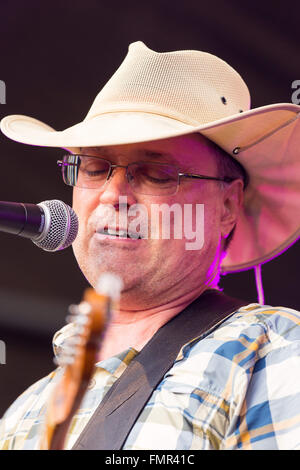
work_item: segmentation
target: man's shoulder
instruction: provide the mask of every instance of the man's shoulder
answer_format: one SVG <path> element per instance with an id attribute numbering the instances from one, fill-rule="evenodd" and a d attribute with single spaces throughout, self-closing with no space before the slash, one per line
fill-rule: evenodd
<path id="1" fill-rule="evenodd" d="M 224 326 L 229 325 L 235 328 L 239 327 L 242 329 L 256 326 L 262 329 L 269 334 L 275 334 L 286 338 L 287 339 L 300 339 L 300 312 L 292 308 L 281 306 L 262 305 L 257 303 L 251 303 L 241 307 L 227 320 L 225 322 Z"/>
<path id="2" fill-rule="evenodd" d="M 204 352 L 212 355 L 216 354 L 233 359 L 235 354 L 245 356 L 247 350 L 252 357 L 256 356 L 256 359 L 275 350 L 289 346 L 294 347 L 300 347 L 300 312 L 292 308 L 279 306 L 261 305 L 257 303 L 251 303 L 241 307 L 227 318 L 218 326 L 213 328 L 204 335 L 200 337 L 195 338 L 183 347 L 180 356 L 185 356 L 197 354 Z M 234 360 L 238 360 L 236 356 Z"/>
<path id="3" fill-rule="evenodd" d="M 222 336 L 232 338 L 248 337 L 251 341 L 258 341 L 264 337 L 266 342 L 283 345 L 296 340 L 300 340 L 300 312 L 292 308 L 281 306 L 263 305 L 256 303 L 251 303 L 241 307 L 228 318 L 214 333 L 217 336 Z"/>

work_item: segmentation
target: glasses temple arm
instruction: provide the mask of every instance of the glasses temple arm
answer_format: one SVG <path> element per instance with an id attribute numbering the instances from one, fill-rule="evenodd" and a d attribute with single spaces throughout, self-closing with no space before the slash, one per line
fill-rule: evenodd
<path id="1" fill-rule="evenodd" d="M 179 177 L 184 177 L 198 179 L 214 180 L 219 181 L 227 182 L 231 182 L 235 179 L 234 178 L 226 177 L 223 178 L 206 176 L 202 175 L 193 174 L 185 173 L 178 173 Z"/>

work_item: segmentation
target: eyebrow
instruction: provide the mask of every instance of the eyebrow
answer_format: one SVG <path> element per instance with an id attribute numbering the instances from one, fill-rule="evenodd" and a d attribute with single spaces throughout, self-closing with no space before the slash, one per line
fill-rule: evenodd
<path id="1" fill-rule="evenodd" d="M 137 153 L 138 155 L 156 159 L 162 158 L 174 162 L 172 163 L 177 163 L 176 160 L 172 154 L 166 152 L 147 149 L 139 149 Z M 114 155 L 110 152 L 109 147 L 104 147 L 99 146 L 95 147 L 85 147 L 87 150 L 86 156 L 87 154 L 88 156 L 88 149 L 93 150 L 95 150 L 105 156 L 113 158 L 116 155 Z M 80 153 L 81 151 L 82 153 L 83 149 L 81 146 L 80 149 Z"/>
<path id="2" fill-rule="evenodd" d="M 156 159 L 160 158 L 164 158 L 170 160 L 174 162 L 175 160 L 174 156 L 171 154 L 166 152 L 150 150 L 148 149 L 143 149 L 139 152 L 143 155 L 147 157 Z"/>

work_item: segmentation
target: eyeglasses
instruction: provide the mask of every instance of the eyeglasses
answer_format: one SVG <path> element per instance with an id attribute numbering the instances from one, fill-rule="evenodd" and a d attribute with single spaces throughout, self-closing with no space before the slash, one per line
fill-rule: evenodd
<path id="1" fill-rule="evenodd" d="M 113 164 L 109 161 L 98 157 L 91 157 L 86 155 L 70 154 L 64 156 L 62 160 L 58 160 L 57 163 L 61 168 L 64 182 L 68 185 L 81 188 L 92 189 L 98 189 L 105 185 L 110 178 L 115 168 L 125 168 L 127 180 L 134 192 L 145 195 L 160 196 L 176 194 L 180 183 L 180 178 L 190 178 L 195 179 L 221 181 L 227 183 L 233 181 L 233 178 L 226 177 L 222 178 L 180 172 L 179 168 L 174 165 L 162 163 L 138 161 L 125 166 Z"/>

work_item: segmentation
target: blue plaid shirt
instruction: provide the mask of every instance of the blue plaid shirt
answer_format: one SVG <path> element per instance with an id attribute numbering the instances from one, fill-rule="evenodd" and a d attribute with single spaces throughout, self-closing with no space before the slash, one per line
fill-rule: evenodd
<path id="1" fill-rule="evenodd" d="M 131 450 L 149 449 L 154 450 L 235 449 L 300 449 L 300 313 L 290 308 L 262 306 L 255 303 L 241 308 L 216 329 L 199 338 L 194 339 L 182 348 L 174 364 L 153 393 L 130 433 L 124 445 L 124 449 Z M 38 449 L 47 400 L 62 369 L 58 368 L 53 372 L 33 385 L 18 398 L 6 412 L 0 424 L 0 449 Z M 121 354 L 98 363 L 87 392 L 70 426 L 65 445 L 66 450 L 71 448 L 107 391 L 138 352 L 131 348 Z M 66 337 L 72 335 L 72 325 L 67 325 L 54 336 L 54 345 L 57 355 L 63 347 Z"/>

